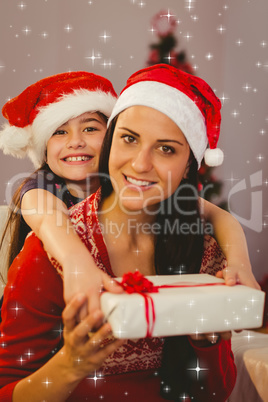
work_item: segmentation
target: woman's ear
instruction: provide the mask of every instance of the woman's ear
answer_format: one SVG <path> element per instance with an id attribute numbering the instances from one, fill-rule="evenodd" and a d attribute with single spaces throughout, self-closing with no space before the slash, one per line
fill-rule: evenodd
<path id="1" fill-rule="evenodd" d="M 190 167 L 192 160 L 193 159 L 189 159 L 187 163 L 187 165 L 184 172 L 183 177 L 183 179 L 188 179 L 188 175 Z"/>

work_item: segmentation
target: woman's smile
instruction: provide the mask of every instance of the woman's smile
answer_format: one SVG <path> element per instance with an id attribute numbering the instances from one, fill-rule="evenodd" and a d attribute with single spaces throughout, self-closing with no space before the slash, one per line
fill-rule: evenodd
<path id="1" fill-rule="evenodd" d="M 123 174 L 126 183 L 126 187 L 127 186 L 132 189 L 135 190 L 135 189 L 139 191 L 145 191 L 151 188 L 158 182 L 154 181 L 146 180 L 143 179 L 135 178 L 131 176 Z"/>

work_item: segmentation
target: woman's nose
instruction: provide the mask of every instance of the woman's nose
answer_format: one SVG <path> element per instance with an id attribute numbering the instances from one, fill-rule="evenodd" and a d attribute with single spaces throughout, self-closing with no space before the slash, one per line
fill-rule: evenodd
<path id="1" fill-rule="evenodd" d="M 83 133 L 82 133 L 77 130 L 73 130 L 73 131 L 69 133 L 67 143 L 67 148 L 72 148 L 74 149 L 81 148 L 85 147 L 86 143 L 83 137 Z"/>
<path id="2" fill-rule="evenodd" d="M 150 151 L 146 150 L 139 150 L 139 151 L 132 161 L 132 167 L 135 171 L 139 173 L 146 172 L 150 171 L 152 168 L 152 159 Z"/>

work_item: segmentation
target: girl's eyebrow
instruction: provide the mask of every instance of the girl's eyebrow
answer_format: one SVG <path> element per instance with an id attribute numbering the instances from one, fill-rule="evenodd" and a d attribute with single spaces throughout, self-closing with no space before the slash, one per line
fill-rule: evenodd
<path id="1" fill-rule="evenodd" d="M 94 121 L 98 123 L 102 124 L 104 123 L 100 120 L 96 118 L 89 117 L 87 118 L 82 118 L 79 120 L 79 124 L 89 123 L 93 121 Z M 63 127 L 67 125 L 69 121 L 68 121 L 64 123 L 59 127 Z"/>
<path id="2" fill-rule="evenodd" d="M 95 119 L 97 118 L 93 118 L 87 117 L 89 118 L 83 118 L 80 120 L 78 121 L 81 123 L 86 123 L 90 122 L 95 121 L 102 124 L 101 120 Z"/>
<path id="3" fill-rule="evenodd" d="M 183 146 L 185 145 L 181 142 L 176 140 L 166 139 L 160 139 L 155 141 L 158 141 L 156 142 L 165 143 L 176 143 L 182 146 Z M 138 137 L 140 137 L 140 135 L 132 130 L 124 127 L 118 127 L 119 129 L 124 130 L 125 130 Z"/>

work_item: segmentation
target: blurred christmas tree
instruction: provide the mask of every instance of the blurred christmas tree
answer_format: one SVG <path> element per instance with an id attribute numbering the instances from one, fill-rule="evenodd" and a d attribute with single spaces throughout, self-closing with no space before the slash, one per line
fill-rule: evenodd
<path id="1" fill-rule="evenodd" d="M 150 46 L 151 51 L 149 55 L 149 59 L 147 61 L 148 66 L 156 64 L 161 63 L 169 64 L 184 71 L 188 73 L 193 74 L 193 70 L 191 64 L 187 62 L 186 55 L 185 51 L 176 51 L 177 41 L 176 37 L 174 35 L 177 26 L 177 22 L 173 15 L 165 11 L 161 11 L 155 15 L 152 20 L 152 32 L 156 33 L 159 39 L 159 42 L 151 45 Z"/>
<path id="2" fill-rule="evenodd" d="M 168 11 L 162 10 L 153 17 L 151 31 L 155 33 L 158 37 L 158 42 L 150 45 L 150 53 L 146 64 L 149 66 L 160 63 L 163 63 L 171 65 L 186 72 L 194 75 L 195 74 L 193 69 L 187 58 L 185 51 L 176 49 L 178 42 L 175 36 L 175 34 L 177 23 L 175 16 L 170 14 L 169 9 Z M 198 187 L 201 197 L 202 197 L 209 201 L 220 197 L 223 183 L 216 178 L 212 173 L 215 168 L 207 166 L 203 161 L 199 171 L 199 182 Z M 224 209 L 227 209 L 227 202 L 225 200 L 217 205 Z"/>

